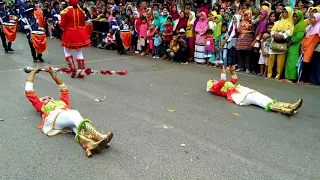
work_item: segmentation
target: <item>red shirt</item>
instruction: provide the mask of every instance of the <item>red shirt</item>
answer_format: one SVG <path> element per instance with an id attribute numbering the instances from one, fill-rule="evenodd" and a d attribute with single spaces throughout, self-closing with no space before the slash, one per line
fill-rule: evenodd
<path id="1" fill-rule="evenodd" d="M 173 27 L 170 23 L 170 25 L 167 25 L 165 28 L 164 34 L 165 33 L 166 34 L 173 33 Z M 165 35 L 165 39 L 164 37 L 165 41 L 171 41 L 172 39 L 172 35 Z"/>

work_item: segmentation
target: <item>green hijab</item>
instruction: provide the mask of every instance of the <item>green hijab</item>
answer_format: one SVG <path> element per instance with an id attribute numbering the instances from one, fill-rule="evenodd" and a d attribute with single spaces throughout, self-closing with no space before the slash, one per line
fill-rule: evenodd
<path id="1" fill-rule="evenodd" d="M 216 17 L 217 17 L 219 22 L 217 24 L 214 29 L 214 34 L 213 38 L 216 38 L 220 36 L 221 35 L 221 31 L 222 23 L 223 19 L 221 15 L 217 15 Z M 231 16 L 230 19 L 232 19 Z"/>
<path id="2" fill-rule="evenodd" d="M 306 26 L 304 22 L 304 16 L 302 11 L 298 10 L 293 14 L 296 14 L 299 20 L 299 22 L 294 25 L 293 37 L 296 33 L 301 32 L 306 33 Z"/>

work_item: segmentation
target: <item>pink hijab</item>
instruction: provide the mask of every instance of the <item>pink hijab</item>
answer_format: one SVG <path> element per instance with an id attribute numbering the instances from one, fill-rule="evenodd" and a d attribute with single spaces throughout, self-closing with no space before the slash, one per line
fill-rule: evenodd
<path id="1" fill-rule="evenodd" d="M 315 35 L 315 34 L 319 36 L 320 36 L 320 13 L 315 13 L 314 16 L 316 20 L 316 24 L 312 25 L 314 24 L 311 24 L 309 29 L 307 31 L 306 36 L 307 38 L 311 36 L 311 35 Z"/>
<path id="2" fill-rule="evenodd" d="M 206 34 L 206 32 L 208 28 L 208 20 L 205 12 L 201 12 L 201 16 L 202 15 L 204 16 L 204 20 L 200 20 L 200 18 L 197 24 L 196 23 L 195 31 L 199 32 L 200 35 L 203 35 L 205 32 Z"/>

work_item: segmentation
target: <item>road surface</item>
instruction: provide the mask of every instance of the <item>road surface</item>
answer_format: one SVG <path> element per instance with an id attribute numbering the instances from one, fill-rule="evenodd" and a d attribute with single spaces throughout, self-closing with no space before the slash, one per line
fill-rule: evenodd
<path id="1" fill-rule="evenodd" d="M 291 118 L 272 112 L 266 112 L 261 108 L 249 106 L 241 107 L 228 102 L 225 98 L 212 95 L 205 91 L 207 79 L 220 78 L 220 70 L 200 67 L 192 64 L 184 65 L 135 55 L 119 56 L 116 52 L 94 48 L 88 48 L 84 50 L 87 66 L 93 69 L 127 70 L 128 76 L 91 76 L 84 79 L 73 79 L 63 73 L 58 75 L 68 86 L 71 96 L 71 107 L 78 110 L 83 116 L 90 119 L 97 128 L 105 132 L 110 131 L 114 132 L 114 137 L 110 148 L 94 156 L 90 159 L 86 157 L 81 146 L 76 143 L 72 134 L 63 134 L 53 137 L 48 137 L 35 127 L 40 124 L 41 119 L 24 95 L 24 86 L 28 75 L 19 69 L 33 64 L 25 35 L 19 33 L 17 39 L 13 44 L 14 53 L 4 54 L 4 50 L 0 51 L 1 102 L 0 123 L 0 179 L 21 179 L 25 180 L 48 179 L 90 179 L 101 180 L 110 179 L 123 180 L 142 179 L 169 180 L 192 180 L 196 179 L 211 180 L 257 179 L 288 180 L 320 179 L 320 111 L 320 88 L 315 86 L 300 86 L 272 80 L 266 80 L 239 73 L 239 83 L 257 90 L 275 99 L 292 103 L 302 96 L 304 103 L 298 114 Z M 48 95 L 59 98 L 59 90 L 48 74 L 39 73 L 35 80 L 35 91 L 40 96 Z M 48 51 L 43 57 L 46 62 L 40 65 L 49 65 L 65 66 L 63 49 L 57 40 L 48 40 Z M 166 110 L 176 110 L 170 113 Z M 101 99 L 100 103 L 94 100 Z"/>

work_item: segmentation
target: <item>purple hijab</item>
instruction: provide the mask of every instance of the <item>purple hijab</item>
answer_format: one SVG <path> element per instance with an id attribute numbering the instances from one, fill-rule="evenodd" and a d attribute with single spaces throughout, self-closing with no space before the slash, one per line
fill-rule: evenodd
<path id="1" fill-rule="evenodd" d="M 266 32 L 266 27 L 268 23 L 268 12 L 266 10 L 262 10 L 260 11 L 264 16 L 265 17 L 261 20 L 260 20 L 258 24 L 255 32 L 255 36 L 259 35 L 258 34 Z"/>
<path id="2" fill-rule="evenodd" d="M 197 23 L 198 23 L 199 19 L 198 17 L 194 17 L 196 18 L 193 25 L 193 32 L 195 32 L 195 28 Z M 198 8 L 195 15 L 199 12 L 201 13 L 201 9 L 199 8 Z"/>

